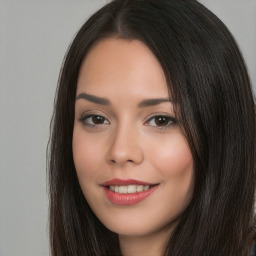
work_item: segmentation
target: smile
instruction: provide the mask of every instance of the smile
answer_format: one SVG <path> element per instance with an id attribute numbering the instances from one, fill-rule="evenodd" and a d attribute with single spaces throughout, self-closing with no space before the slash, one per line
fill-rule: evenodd
<path id="1" fill-rule="evenodd" d="M 145 182 L 134 180 L 130 180 L 132 179 L 126 180 L 114 179 L 112 180 L 104 183 L 103 186 L 104 193 L 108 200 L 112 203 L 116 205 L 124 206 L 128 206 L 136 204 L 147 198 L 157 189 L 159 184 L 150 184 Z"/>
<path id="2" fill-rule="evenodd" d="M 127 194 L 136 193 L 149 190 L 150 189 L 154 186 L 152 185 L 137 185 L 133 184 L 135 185 L 121 186 L 113 185 L 108 188 L 112 191 L 123 194 Z"/>

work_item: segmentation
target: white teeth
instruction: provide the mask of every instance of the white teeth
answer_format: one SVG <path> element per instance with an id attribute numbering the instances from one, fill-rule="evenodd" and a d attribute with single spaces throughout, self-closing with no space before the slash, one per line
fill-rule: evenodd
<path id="1" fill-rule="evenodd" d="M 136 185 L 128 185 L 128 187 L 127 192 L 130 193 L 136 193 Z"/>
<path id="2" fill-rule="evenodd" d="M 137 188 L 137 192 L 139 192 L 143 191 L 143 185 L 138 185 Z"/>
<path id="3" fill-rule="evenodd" d="M 113 185 L 109 186 L 109 188 L 111 191 L 114 191 L 118 193 L 125 194 L 134 193 L 139 192 L 146 191 L 153 187 L 154 186 L 144 185 L 146 186 L 140 185 L 134 185 L 122 186 Z"/>
<path id="4" fill-rule="evenodd" d="M 119 186 L 118 192 L 122 194 L 126 194 L 127 192 L 127 186 Z"/>
<path id="5" fill-rule="evenodd" d="M 143 189 L 144 191 L 149 189 L 149 185 L 147 185 L 143 187 Z"/>

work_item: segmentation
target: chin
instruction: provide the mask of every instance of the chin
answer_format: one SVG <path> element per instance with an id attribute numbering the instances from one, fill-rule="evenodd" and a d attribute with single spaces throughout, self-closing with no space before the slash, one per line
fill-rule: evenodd
<path id="1" fill-rule="evenodd" d="M 114 225 L 110 225 L 106 226 L 107 228 L 113 232 L 119 234 L 117 235 L 132 236 L 144 236 L 152 232 L 149 226 L 147 224 L 146 226 L 142 225 L 138 225 L 135 223 L 131 224 L 127 223 L 127 224 Z"/>
<path id="2" fill-rule="evenodd" d="M 153 215 L 143 215 L 143 213 L 139 214 L 138 215 L 138 211 L 137 214 L 126 214 L 112 215 L 116 217 L 109 216 L 103 215 L 105 216 L 98 216 L 98 217 L 104 226 L 111 231 L 119 235 L 128 236 L 132 236 L 136 237 L 141 236 L 147 236 L 155 233 L 161 231 L 170 231 L 177 220 L 177 217 L 171 218 L 167 221 L 168 220 L 163 221 L 164 217 L 160 218 Z"/>

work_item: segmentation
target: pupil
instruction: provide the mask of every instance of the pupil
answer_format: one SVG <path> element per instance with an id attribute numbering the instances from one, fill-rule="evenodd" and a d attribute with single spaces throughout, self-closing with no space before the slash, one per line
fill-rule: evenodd
<path id="1" fill-rule="evenodd" d="M 163 126 L 167 124 L 168 123 L 168 119 L 164 117 L 160 117 L 156 118 L 156 119 L 155 123 L 159 126 Z"/>
<path id="2" fill-rule="evenodd" d="M 104 122 L 104 118 L 100 116 L 92 116 L 92 120 L 94 124 L 103 124 Z"/>

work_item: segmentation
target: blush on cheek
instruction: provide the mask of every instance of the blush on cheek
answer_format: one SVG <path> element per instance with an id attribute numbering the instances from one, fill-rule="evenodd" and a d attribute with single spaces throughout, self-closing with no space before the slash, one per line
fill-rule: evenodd
<path id="1" fill-rule="evenodd" d="M 186 140 L 184 136 L 181 132 L 179 127 L 173 127 L 171 131 L 165 134 L 161 134 L 161 137 L 155 136 L 153 140 L 148 144 L 147 149 L 147 153 L 148 157 L 157 169 L 157 170 L 166 172 L 167 170 L 178 171 L 178 172 L 183 170 L 187 167 L 193 165 L 193 160 L 191 152 Z"/>
<path id="2" fill-rule="evenodd" d="M 186 147 L 185 150 L 183 150 L 169 149 L 169 151 L 165 150 L 161 150 L 156 152 L 152 157 L 154 165 L 157 169 L 165 175 L 168 173 L 171 175 L 172 174 L 176 174 L 180 173 L 187 172 L 188 169 L 192 169 L 189 167 L 193 166 L 193 160 L 192 156 L 189 151 L 186 150 Z"/>

